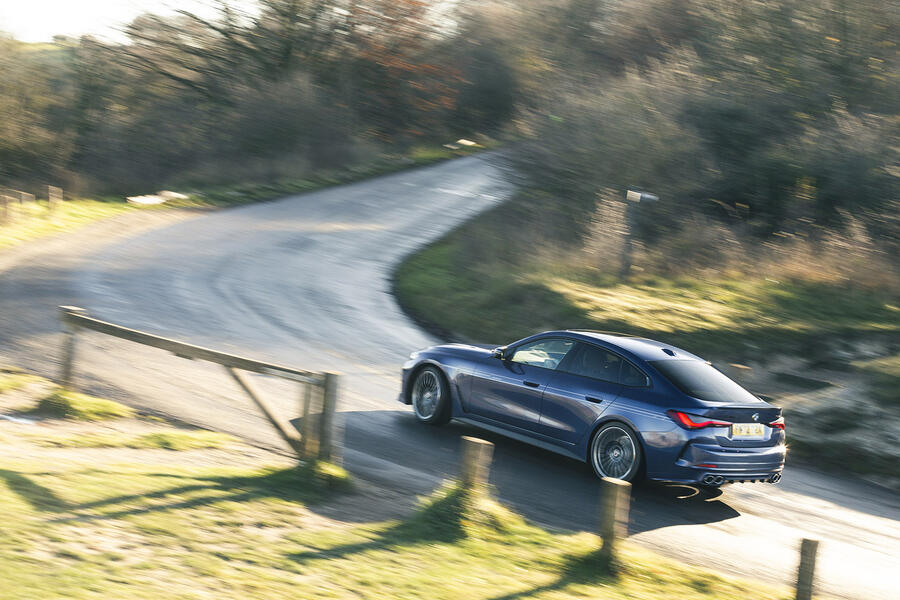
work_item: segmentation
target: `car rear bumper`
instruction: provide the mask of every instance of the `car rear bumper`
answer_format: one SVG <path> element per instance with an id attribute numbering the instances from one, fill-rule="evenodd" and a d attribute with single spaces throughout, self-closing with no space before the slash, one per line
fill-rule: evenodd
<path id="1" fill-rule="evenodd" d="M 676 461 L 674 477 L 659 477 L 654 479 L 688 483 L 702 483 L 706 475 L 720 476 L 722 482 L 778 481 L 779 477 L 773 479 L 773 475 L 780 474 L 784 466 L 787 448 L 782 444 L 770 447 L 737 449 L 695 444 L 690 444 Z"/>

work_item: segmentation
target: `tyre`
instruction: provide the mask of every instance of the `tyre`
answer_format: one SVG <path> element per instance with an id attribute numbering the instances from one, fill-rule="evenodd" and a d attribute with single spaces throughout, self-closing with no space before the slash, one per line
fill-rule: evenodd
<path id="1" fill-rule="evenodd" d="M 450 394 L 449 387 L 443 374 L 440 370 L 433 366 L 426 366 L 416 373 L 411 386 L 411 403 L 417 419 L 421 422 L 433 425 L 442 425 L 448 422 L 450 418 Z"/>
<path id="2" fill-rule="evenodd" d="M 599 477 L 608 477 L 629 482 L 634 482 L 640 479 L 643 455 L 641 446 L 637 436 L 630 427 L 620 422 L 611 422 L 605 424 L 597 430 L 592 439 L 589 449 L 589 462 L 595 474 Z"/>

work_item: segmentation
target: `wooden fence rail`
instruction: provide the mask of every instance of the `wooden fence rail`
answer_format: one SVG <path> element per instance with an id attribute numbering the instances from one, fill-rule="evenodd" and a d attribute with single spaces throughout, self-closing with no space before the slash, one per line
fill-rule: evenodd
<path id="1" fill-rule="evenodd" d="M 251 399 L 285 442 L 292 448 L 301 460 L 333 460 L 338 456 L 333 432 L 338 393 L 338 376 L 333 373 L 307 371 L 255 360 L 178 341 L 110 323 L 88 316 L 85 310 L 77 307 L 60 306 L 60 316 L 65 332 L 60 383 L 65 389 L 73 386 L 78 330 L 89 330 L 169 352 L 181 358 L 206 361 L 222 365 L 228 374 Z M 304 386 L 301 398 L 305 405 L 301 408 L 304 419 L 302 438 L 293 427 L 279 416 L 239 371 L 247 371 L 294 381 Z"/>

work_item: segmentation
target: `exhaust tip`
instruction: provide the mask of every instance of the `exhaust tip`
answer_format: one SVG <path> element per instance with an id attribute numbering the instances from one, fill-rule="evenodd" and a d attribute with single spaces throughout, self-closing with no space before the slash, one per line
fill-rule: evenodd
<path id="1" fill-rule="evenodd" d="M 715 485 L 722 485 L 724 482 L 724 477 L 720 475 L 718 476 L 716 476 L 714 482 Z"/>
<path id="2" fill-rule="evenodd" d="M 783 474 L 779 473 L 774 473 L 769 479 L 769 483 L 773 484 L 778 483 L 781 479 Z"/>
<path id="3" fill-rule="evenodd" d="M 712 474 L 705 474 L 702 479 L 702 483 L 706 485 L 717 485 L 716 482 L 717 476 L 716 476 Z"/>

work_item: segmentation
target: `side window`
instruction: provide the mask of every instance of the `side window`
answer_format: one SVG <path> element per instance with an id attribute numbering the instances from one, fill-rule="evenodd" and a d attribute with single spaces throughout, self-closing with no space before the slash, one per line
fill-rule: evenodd
<path id="1" fill-rule="evenodd" d="M 555 369 L 574 345 L 574 341 L 558 338 L 551 338 L 528 343 L 518 347 L 511 358 L 511 362 L 519 363 L 551 369 Z"/>
<path id="2" fill-rule="evenodd" d="M 627 361 L 623 361 L 623 364 L 621 374 L 621 383 L 626 386 L 633 387 L 649 387 L 649 380 L 646 374 L 645 374 L 636 367 Z"/>
<path id="3" fill-rule="evenodd" d="M 616 354 L 595 346 L 587 344 L 580 344 L 578 353 L 573 355 L 563 368 L 568 372 L 577 375 L 614 383 L 619 383 L 619 371 L 624 360 Z"/>

